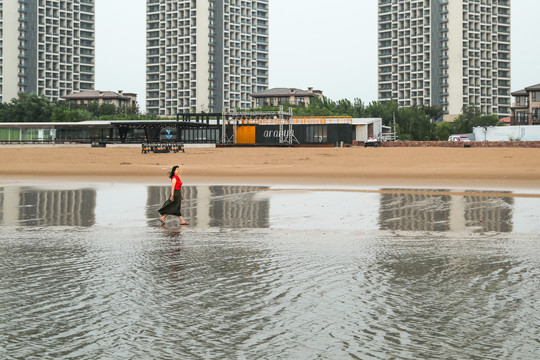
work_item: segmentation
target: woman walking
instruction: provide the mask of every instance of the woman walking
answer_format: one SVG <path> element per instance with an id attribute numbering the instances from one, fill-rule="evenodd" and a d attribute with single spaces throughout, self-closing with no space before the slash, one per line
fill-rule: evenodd
<path id="1" fill-rule="evenodd" d="M 182 182 L 178 176 L 179 172 L 179 166 L 176 165 L 172 167 L 169 177 L 171 180 L 171 195 L 169 198 L 158 211 L 162 216 L 160 220 L 162 226 L 165 225 L 165 220 L 168 215 L 173 215 L 178 216 L 180 221 L 180 225 L 189 225 L 189 223 L 184 220 L 181 215 L 181 202 L 183 198 L 181 191 Z"/>

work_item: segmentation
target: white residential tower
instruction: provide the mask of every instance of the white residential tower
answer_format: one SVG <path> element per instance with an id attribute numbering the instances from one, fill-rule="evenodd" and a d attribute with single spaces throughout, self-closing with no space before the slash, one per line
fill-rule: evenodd
<path id="1" fill-rule="evenodd" d="M 509 116 L 511 99 L 510 88 L 510 0 L 378 0 L 378 101 L 396 100 L 400 106 L 423 105 L 441 106 L 445 112 L 445 118 L 450 120 L 459 114 L 464 106 L 469 105 L 479 106 L 483 114 L 496 114 L 500 116 Z"/>
<path id="2" fill-rule="evenodd" d="M 220 112 L 227 108 L 232 109 L 241 109 L 250 108 L 252 101 L 248 95 L 268 88 L 268 0 L 147 0 L 147 15 L 146 106 L 148 113 L 165 116 L 173 116 L 180 112 Z"/>
<path id="3" fill-rule="evenodd" d="M 94 88 L 95 31 L 94 0 L 0 0 L 0 102 L 8 102 L 22 92 L 44 95 L 51 100 L 56 100 L 65 95 L 75 92 Z"/>

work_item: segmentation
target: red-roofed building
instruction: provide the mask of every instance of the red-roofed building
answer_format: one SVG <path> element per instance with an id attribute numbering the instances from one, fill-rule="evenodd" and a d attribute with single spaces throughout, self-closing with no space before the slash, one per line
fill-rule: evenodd
<path id="1" fill-rule="evenodd" d="M 511 117 L 506 117 L 501 119 L 500 118 L 500 122 L 504 123 L 506 125 L 511 125 Z"/>

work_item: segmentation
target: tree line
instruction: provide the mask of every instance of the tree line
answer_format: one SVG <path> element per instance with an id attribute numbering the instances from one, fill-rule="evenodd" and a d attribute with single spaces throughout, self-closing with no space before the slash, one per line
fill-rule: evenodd
<path id="1" fill-rule="evenodd" d="M 347 99 L 336 101 L 324 97 L 320 99 L 315 97 L 307 107 L 293 107 L 293 115 L 298 116 L 350 116 L 354 118 L 382 118 L 383 125 L 393 127 L 399 140 L 434 141 L 446 141 L 451 134 L 471 133 L 473 128 L 479 126 L 497 126 L 502 125 L 496 115 L 482 115 L 479 108 L 471 105 L 464 107 L 461 114 L 452 123 L 441 121 L 443 113 L 441 107 L 431 106 L 421 106 L 399 107 L 396 101 L 383 102 L 372 102 L 367 105 L 358 98 L 352 102 Z M 138 106 L 118 107 L 113 104 L 99 104 L 95 102 L 83 105 L 62 101 L 50 101 L 46 97 L 33 94 L 20 93 L 18 97 L 13 99 L 8 103 L 0 103 L 0 122 L 76 122 L 90 120 L 101 120 L 124 119 L 137 120 L 158 119 L 158 116 L 140 115 Z M 271 107 L 265 106 L 252 111 L 277 111 L 278 107 Z M 289 109 L 289 105 L 284 105 L 285 111 Z"/>
<path id="2" fill-rule="evenodd" d="M 139 110 L 136 105 L 119 107 L 113 104 L 92 102 L 88 104 L 77 104 L 61 100 L 57 101 L 51 101 L 44 96 L 40 96 L 33 94 L 19 93 L 18 97 L 13 99 L 8 103 L 0 103 L 0 122 L 75 122 L 91 120 L 132 119 L 146 119 L 150 117 L 143 115 L 139 115 Z"/>

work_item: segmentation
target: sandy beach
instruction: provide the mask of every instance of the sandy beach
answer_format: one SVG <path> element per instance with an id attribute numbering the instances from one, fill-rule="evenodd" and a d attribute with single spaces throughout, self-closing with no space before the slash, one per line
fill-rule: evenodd
<path id="1" fill-rule="evenodd" d="M 76 180 L 145 182 L 159 183 L 167 181 L 166 174 L 172 165 L 180 165 L 182 178 L 185 184 L 227 184 L 336 186 L 411 187 L 489 189 L 540 189 L 540 150 L 525 148 L 365 148 L 361 147 L 339 148 L 188 148 L 185 153 L 142 154 L 140 148 L 110 147 L 105 148 L 61 147 L 0 148 L 0 178 L 5 181 L 51 179 Z"/>

